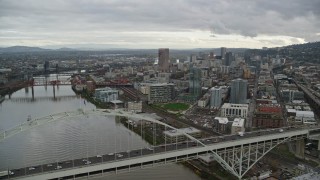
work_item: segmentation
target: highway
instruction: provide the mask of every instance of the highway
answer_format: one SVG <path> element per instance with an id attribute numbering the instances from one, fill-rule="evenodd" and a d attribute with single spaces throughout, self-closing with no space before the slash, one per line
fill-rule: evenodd
<path id="1" fill-rule="evenodd" d="M 1 179 L 22 177 L 45 172 L 50 172 L 59 171 L 72 168 L 77 167 L 89 166 L 97 164 L 110 162 L 115 161 L 119 161 L 131 158 L 150 155 L 163 153 L 171 151 L 175 151 L 183 149 L 200 147 L 204 146 L 198 142 L 190 141 L 184 141 L 171 144 L 167 144 L 153 147 L 147 147 L 140 149 L 114 153 L 93 156 L 86 158 L 81 158 L 77 159 L 58 162 L 53 162 L 49 164 L 45 164 L 37 165 L 30 167 L 26 167 L 15 169 L 9 170 L 15 174 L 5 177 L 0 178 Z M 282 128 L 284 132 L 280 132 L 280 129 L 272 129 L 261 131 L 256 131 L 245 133 L 244 136 L 234 135 L 228 135 L 224 136 L 212 137 L 200 140 L 202 144 L 208 145 L 217 144 L 221 142 L 232 141 L 237 141 L 243 139 L 260 136 L 264 136 L 269 135 L 283 133 L 291 131 L 303 130 L 306 128 L 300 127 L 289 127 L 285 128 Z"/>

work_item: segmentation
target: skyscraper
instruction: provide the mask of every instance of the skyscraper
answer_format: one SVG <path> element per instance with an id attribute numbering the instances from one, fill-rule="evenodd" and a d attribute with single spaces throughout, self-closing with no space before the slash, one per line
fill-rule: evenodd
<path id="1" fill-rule="evenodd" d="M 246 103 L 247 95 L 247 84 L 248 84 L 247 80 L 244 80 L 239 78 L 231 81 L 231 92 L 230 103 L 237 104 L 244 104 Z"/>
<path id="2" fill-rule="evenodd" d="M 221 59 L 224 59 L 226 54 L 227 48 L 225 47 L 221 47 Z"/>
<path id="3" fill-rule="evenodd" d="M 211 89 L 210 107 L 212 108 L 219 108 L 221 106 L 222 100 L 222 89 L 219 87 L 214 87 L 212 88 Z"/>
<path id="4" fill-rule="evenodd" d="M 193 67 L 191 68 L 190 69 L 189 86 L 189 93 L 190 93 L 195 96 L 200 96 L 201 92 L 201 70 L 199 68 L 195 68 Z"/>
<path id="5" fill-rule="evenodd" d="M 224 65 L 229 66 L 230 66 L 231 62 L 234 61 L 234 56 L 232 52 L 227 52 L 225 56 L 224 63 Z"/>
<path id="6" fill-rule="evenodd" d="M 197 59 L 196 54 L 195 56 L 194 54 L 190 56 L 190 62 L 195 63 Z"/>
<path id="7" fill-rule="evenodd" d="M 169 65 L 170 61 L 169 56 L 169 49 L 167 48 L 160 48 L 158 52 L 158 59 L 159 57 L 158 63 L 160 71 L 165 72 L 169 72 Z"/>

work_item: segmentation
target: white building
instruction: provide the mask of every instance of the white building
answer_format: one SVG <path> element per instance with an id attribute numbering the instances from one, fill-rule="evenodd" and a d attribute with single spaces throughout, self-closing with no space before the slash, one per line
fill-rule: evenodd
<path id="1" fill-rule="evenodd" d="M 296 111 L 295 123 L 296 122 L 302 122 L 304 124 L 316 124 L 316 119 L 315 121 L 314 113 L 311 111 Z"/>
<path id="2" fill-rule="evenodd" d="M 224 103 L 221 109 L 221 116 L 226 117 L 238 117 L 245 118 L 247 117 L 248 109 L 248 104 L 238 104 Z"/>
<path id="3" fill-rule="evenodd" d="M 118 99 L 118 94 L 119 94 L 118 90 L 112 89 L 108 87 L 104 88 L 100 88 L 95 90 L 95 99 L 100 101 L 103 102 L 110 102 Z"/>
<path id="4" fill-rule="evenodd" d="M 220 70 L 221 74 L 229 74 L 230 70 L 230 66 L 228 66 L 222 65 L 221 67 L 220 65 Z"/>
<path id="5" fill-rule="evenodd" d="M 209 98 L 206 96 L 202 97 L 199 101 L 198 99 L 198 106 L 203 108 L 206 107 L 209 101 Z"/>
<path id="6" fill-rule="evenodd" d="M 236 134 L 240 132 L 244 132 L 245 130 L 244 125 L 245 119 L 239 118 L 235 118 L 232 124 L 231 129 L 231 134 Z"/>

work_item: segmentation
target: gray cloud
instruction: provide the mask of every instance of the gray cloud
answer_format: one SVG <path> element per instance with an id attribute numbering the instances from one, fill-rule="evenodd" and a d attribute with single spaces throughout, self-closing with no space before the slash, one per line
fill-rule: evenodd
<path id="1" fill-rule="evenodd" d="M 15 37 L 32 37 L 39 40 L 45 40 L 65 43 L 86 42 L 94 43 L 99 37 L 108 40 L 121 41 L 126 42 L 139 41 L 139 37 L 124 35 L 120 32 L 175 32 L 210 31 L 214 33 L 213 38 L 217 35 L 239 35 L 251 37 L 256 37 L 260 35 L 275 36 L 289 36 L 294 39 L 301 38 L 310 41 L 320 40 L 320 36 L 315 33 L 319 33 L 320 25 L 320 1 L 316 0 L 309 0 L 305 1 L 297 0 L 283 0 L 279 1 L 261 0 L 252 1 L 248 0 L 241 1 L 237 0 L 189 0 L 181 1 L 163 0 L 159 1 L 143 0 L 57 0 L 53 1 L 47 0 L 0 0 L 0 37 L 9 39 Z M 146 36 L 140 36 L 145 41 L 152 41 L 158 38 Z M 108 37 L 109 33 L 113 35 Z"/>

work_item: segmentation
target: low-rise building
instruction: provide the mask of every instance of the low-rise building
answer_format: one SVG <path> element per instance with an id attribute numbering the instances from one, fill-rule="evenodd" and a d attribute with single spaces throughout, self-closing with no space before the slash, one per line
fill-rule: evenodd
<path id="1" fill-rule="evenodd" d="M 177 141 L 178 142 L 184 141 L 188 138 L 183 134 L 185 133 L 195 138 L 200 138 L 201 136 L 201 131 L 197 129 L 192 127 L 187 127 L 189 128 L 184 128 L 177 130 L 168 130 L 163 132 L 164 136 L 165 134 L 166 142 L 169 143 L 173 143 Z"/>
<path id="2" fill-rule="evenodd" d="M 296 123 L 311 124 L 315 124 L 317 123 L 315 119 L 314 113 L 311 111 L 296 111 L 295 121 Z"/>
<path id="3" fill-rule="evenodd" d="M 282 114 L 282 109 L 280 105 L 278 104 L 258 104 L 257 108 L 254 114 L 253 121 L 253 127 L 266 128 L 275 128 L 282 127 L 284 122 L 284 120 Z"/>
<path id="4" fill-rule="evenodd" d="M 245 119 L 239 118 L 235 118 L 232 124 L 231 129 L 231 134 L 236 134 L 240 132 L 244 132 L 245 131 L 244 122 L 245 124 Z"/>
<path id="5" fill-rule="evenodd" d="M 226 133 L 228 130 L 228 125 L 229 121 L 228 118 L 224 117 L 215 117 L 214 120 L 214 129 L 218 132 L 222 133 Z"/>
<path id="6" fill-rule="evenodd" d="M 203 108 L 207 106 L 209 101 L 209 97 L 205 96 L 203 97 L 199 100 L 198 101 L 198 106 Z"/>
<path id="7" fill-rule="evenodd" d="M 118 98 L 118 94 L 119 94 L 118 90 L 113 89 L 108 87 L 104 88 L 100 88 L 95 90 L 95 92 L 94 96 L 96 100 L 103 102 L 110 102 L 114 100 L 117 100 Z"/>
<path id="8" fill-rule="evenodd" d="M 141 113 L 142 111 L 142 101 L 136 101 L 132 102 L 128 102 L 127 105 L 127 111 L 138 113 Z"/>
<path id="9" fill-rule="evenodd" d="M 224 103 L 221 109 L 221 116 L 226 117 L 240 117 L 245 118 L 247 117 L 248 109 L 248 104 L 238 104 Z"/>
<path id="10" fill-rule="evenodd" d="M 213 155 L 208 153 L 209 154 L 199 155 L 198 157 L 199 161 L 205 165 L 208 166 L 213 165 L 211 164 L 215 161 Z"/>
<path id="11" fill-rule="evenodd" d="M 174 84 L 168 83 L 163 83 L 159 84 L 151 84 L 148 96 L 148 101 L 150 104 L 155 103 L 160 103 L 167 102 L 171 101 L 174 97 Z"/>

